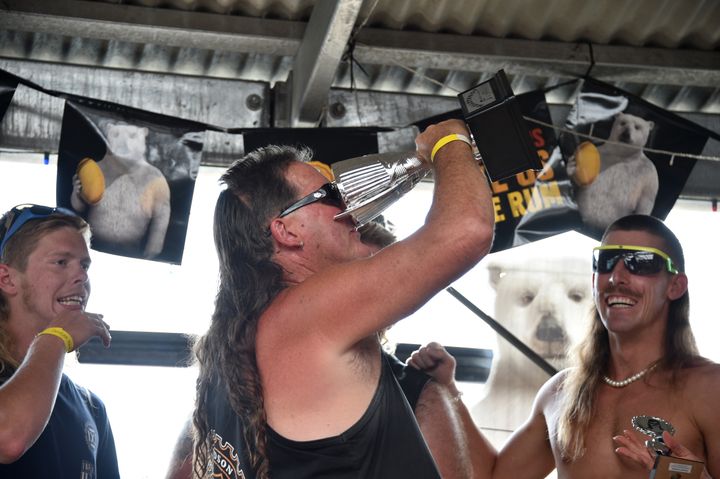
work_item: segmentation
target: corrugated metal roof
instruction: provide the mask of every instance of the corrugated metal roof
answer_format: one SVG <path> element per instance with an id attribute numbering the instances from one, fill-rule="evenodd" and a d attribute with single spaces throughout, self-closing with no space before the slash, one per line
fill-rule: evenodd
<path id="1" fill-rule="evenodd" d="M 592 74 L 674 111 L 720 113 L 720 72 L 720 0 L 598 0 L 590 3 L 573 0 L 365 0 L 360 8 L 354 25 L 365 25 L 356 38 L 355 58 L 360 62 L 351 71 L 356 88 L 451 96 L 483 80 L 499 66 L 507 69 L 516 93 L 558 83 L 571 75 L 583 73 L 591 64 L 588 43 L 592 43 L 597 64 Z M 5 0 L 4 5 L 16 17 L 0 22 L 0 57 L 177 74 L 275 82 L 287 80 L 313 9 L 323 2 L 308 0 L 86 0 Z M 332 87 L 351 87 L 351 72 L 347 61 L 340 63 Z M 571 102 L 573 88 L 552 92 L 550 102 Z M 410 51 L 407 42 L 418 44 L 417 51 Z M 617 70 L 618 57 L 623 62 Z M 445 50 L 432 50 L 439 45 Z"/>
<path id="2" fill-rule="evenodd" d="M 588 41 L 602 45 L 655 46 L 665 48 L 689 48 L 703 50 L 716 50 L 720 39 L 720 2 L 705 0 L 637 0 L 633 1 L 621 0 L 590 1 L 562 0 L 531 1 L 525 0 L 398 0 L 378 1 L 369 19 L 368 26 L 400 30 L 418 30 L 428 32 L 448 32 L 467 35 L 477 35 L 501 38 L 519 38 L 529 40 L 552 40 L 568 42 Z"/>
<path id="3" fill-rule="evenodd" d="M 720 2 L 713 0 L 612 0 L 596 1 L 558 0 L 366 0 L 360 12 L 358 22 L 373 28 L 486 36 L 500 38 L 520 38 L 530 40 L 554 40 L 566 42 L 588 41 L 599 44 L 610 44 L 642 47 L 685 48 L 704 50 L 717 50 L 720 42 Z M 311 0 L 89 0 L 95 3 L 121 4 L 155 8 L 307 22 L 317 1 Z"/>

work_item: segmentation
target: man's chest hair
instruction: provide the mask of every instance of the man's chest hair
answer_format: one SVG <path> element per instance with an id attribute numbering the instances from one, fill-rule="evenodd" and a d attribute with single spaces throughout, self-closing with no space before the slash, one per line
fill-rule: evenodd
<path id="1" fill-rule="evenodd" d="M 601 385 L 597 395 L 597 405 L 593 420 L 588 431 L 591 436 L 610 438 L 622 434 L 624 430 L 635 431 L 631 421 L 634 416 L 649 416 L 661 418 L 673 425 L 680 436 L 689 438 L 698 435 L 692 420 L 692 412 L 689 408 L 689 404 L 683 390 L 666 385 L 662 387 L 652 386 L 642 382 L 623 388 L 609 388 Z M 643 440 L 650 438 L 637 431 L 637 436 Z"/>

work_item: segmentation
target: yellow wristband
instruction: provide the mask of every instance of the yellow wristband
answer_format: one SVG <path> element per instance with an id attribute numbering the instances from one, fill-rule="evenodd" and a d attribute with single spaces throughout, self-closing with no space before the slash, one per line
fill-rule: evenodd
<path id="1" fill-rule="evenodd" d="M 37 334 L 37 336 L 44 335 L 50 335 L 55 336 L 59 338 L 64 342 L 67 354 L 73 350 L 74 346 L 74 342 L 72 337 L 67 331 L 60 327 L 51 327 L 44 330 Z"/>
<path id="2" fill-rule="evenodd" d="M 451 142 L 456 141 L 461 141 L 467 144 L 472 148 L 472 144 L 468 137 L 460 134 L 450 134 L 439 139 L 435 144 L 432 150 L 430 159 L 432 163 L 436 154 L 441 148 Z"/>

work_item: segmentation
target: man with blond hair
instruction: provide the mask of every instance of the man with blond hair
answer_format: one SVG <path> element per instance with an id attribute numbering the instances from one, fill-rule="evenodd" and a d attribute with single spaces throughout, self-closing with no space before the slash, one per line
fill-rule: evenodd
<path id="1" fill-rule="evenodd" d="M 32 478 L 69 477 L 110 479 L 119 477 L 114 441 L 103 403 L 91 392 L 74 384 L 62 371 L 66 354 L 75 350 L 93 337 L 99 337 L 107 347 L 111 341 L 108 327 L 101 315 L 85 312 L 90 290 L 88 271 L 90 260 L 88 252 L 89 228 L 86 222 L 68 210 L 37 205 L 20 205 L 5 213 L 0 222 L 0 477 Z"/>
<path id="2" fill-rule="evenodd" d="M 699 356 L 689 321 L 689 295 L 683 250 L 677 238 L 662 221 L 648 215 L 630 215 L 618 219 L 607 228 L 593 256 L 593 289 L 595 308 L 588 333 L 577 349 L 576 366 L 556 374 L 538 392 L 530 418 L 514 433 L 492 461 L 486 462 L 488 478 L 543 478 L 555 468 L 559 478 L 626 478 L 646 479 L 656 460 L 656 452 L 644 444 L 650 437 L 633 429 L 633 417 L 646 415 L 674 426 L 675 435 L 664 432 L 663 440 L 672 456 L 706 463 L 695 467 L 703 479 L 720 478 L 720 411 L 710 398 L 720 395 L 720 365 Z M 492 456 L 492 450 L 481 448 L 477 453 Z"/>

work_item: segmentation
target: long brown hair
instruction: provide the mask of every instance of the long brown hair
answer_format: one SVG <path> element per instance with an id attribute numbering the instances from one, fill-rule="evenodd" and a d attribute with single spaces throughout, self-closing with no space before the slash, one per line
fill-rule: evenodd
<path id="1" fill-rule="evenodd" d="M 575 360 L 576 366 L 568 371 L 562 385 L 563 399 L 558 427 L 558 442 L 564 460 L 571 461 L 579 459 L 585 453 L 585 435 L 595 413 L 596 390 L 609 364 L 610 356 L 609 335 L 600 318 L 599 313 L 595 310 L 589 325 L 589 332 L 575 349 Z M 684 295 L 670 303 L 664 342 L 664 354 L 657 364 L 658 369 L 671 371 L 673 382 L 677 379 L 680 370 L 696 361 L 699 354 L 689 321 L 689 293 L 687 290 Z M 648 215 L 629 215 L 617 220 L 606 229 L 602 240 L 612 231 L 644 231 L 662 239 L 665 252 L 669 254 L 676 268 L 683 273 L 685 269 L 685 261 L 682 247 L 678 239 L 664 223 L 658 219 Z"/>
<path id="2" fill-rule="evenodd" d="M 67 227 L 76 229 L 84 238 L 88 244 L 90 240 L 90 229 L 88 223 L 80 217 L 68 215 L 57 212 L 49 216 L 29 220 L 18 229 L 7 242 L 0 254 L 0 262 L 13 267 L 19 271 L 24 272 L 27 266 L 28 257 L 34 250 L 42 237 L 54 231 Z M 9 305 L 2 292 L 0 292 L 0 373 L 4 373 L 6 368 L 13 370 L 19 365 L 11 353 L 13 345 L 12 339 L 6 330 L 6 324 L 10 316 Z M 11 221 L 11 212 L 7 212 L 0 219 L 0 239 L 5 235 Z"/>
<path id="3" fill-rule="evenodd" d="M 218 197 L 214 217 L 214 240 L 220 263 L 219 288 L 209 330 L 196 344 L 195 351 L 200 367 L 194 416 L 195 444 L 194 473 L 201 477 L 205 474 L 211 445 L 208 404 L 214 382 L 225 387 L 231 407 L 242 423 L 244 439 L 251 465 L 258 479 L 268 478 L 268 465 L 265 453 L 265 415 L 260 381 L 255 352 L 255 339 L 259 317 L 273 299 L 284 287 L 281 268 L 273 261 L 273 242 L 268 229 L 269 221 L 297 197 L 297 193 L 285 177 L 287 169 L 293 161 L 308 161 L 311 156 L 310 150 L 276 146 L 269 146 L 254 151 L 232 165 L 220 180 L 228 187 Z"/>

